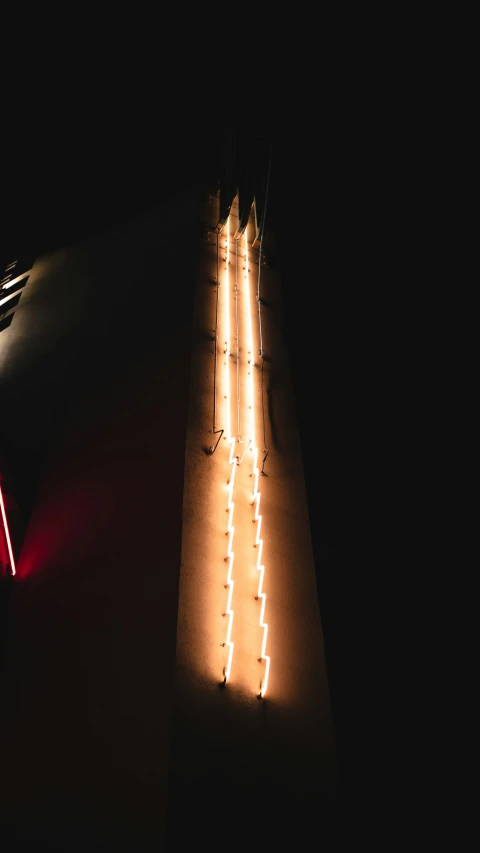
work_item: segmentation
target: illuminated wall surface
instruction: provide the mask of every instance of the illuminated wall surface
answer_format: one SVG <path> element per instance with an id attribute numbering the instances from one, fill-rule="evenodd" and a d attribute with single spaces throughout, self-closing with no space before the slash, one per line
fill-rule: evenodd
<path id="1" fill-rule="evenodd" d="M 191 837 L 192 830 L 182 816 L 198 811 L 196 823 L 202 834 L 261 843 L 305 840 L 323 824 L 326 841 L 337 772 L 302 464 L 287 356 L 282 338 L 280 282 L 275 272 L 260 266 L 260 317 L 257 303 L 259 269 L 253 212 L 245 234 L 237 238 L 237 202 L 218 240 L 218 292 L 215 284 L 217 273 L 217 235 L 212 232 L 202 250 L 196 295 L 183 505 L 182 560 L 180 578 L 173 727 L 171 795 L 176 794 L 175 837 Z M 210 198 L 203 217 L 214 232 L 218 216 L 218 201 Z M 220 438 L 213 455 L 204 453 Z M 216 383 L 216 424 L 212 414 Z M 263 476 L 258 473 L 268 449 Z"/>
<path id="2" fill-rule="evenodd" d="M 13 579 L 2 677 L 0 818 L 6 850 L 34 849 L 120 851 L 181 850 L 196 842 L 215 850 L 234 849 L 240 844 L 306 843 L 314 831 L 320 843 L 329 839 L 338 777 L 301 456 L 287 358 L 281 332 L 280 280 L 271 269 L 260 267 L 261 306 L 257 301 L 259 267 L 253 213 L 245 233 L 237 236 L 236 201 L 224 230 L 217 237 L 218 198 L 194 191 L 176 197 L 154 214 L 36 261 L 12 322 L 0 335 L 0 383 L 3 449 L 20 484 L 29 469 L 35 482 L 33 509 Z M 199 237 L 199 210 L 206 229 Z"/>
<path id="3" fill-rule="evenodd" d="M 13 551 L 14 547 L 12 540 L 10 529 L 10 523 L 8 519 L 8 503 L 3 493 L 2 485 L 0 481 L 0 570 L 10 577 L 14 577 L 16 573 L 16 563 Z"/>

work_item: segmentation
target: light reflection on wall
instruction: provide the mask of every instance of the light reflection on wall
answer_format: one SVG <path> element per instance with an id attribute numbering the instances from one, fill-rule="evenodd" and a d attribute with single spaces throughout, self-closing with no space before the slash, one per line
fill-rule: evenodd
<path id="1" fill-rule="evenodd" d="M 229 254 L 230 249 L 229 242 L 230 216 L 225 223 L 226 236 L 225 255 L 224 299 L 225 303 L 225 383 L 226 439 L 230 447 L 229 463 L 231 467 L 228 485 L 228 497 L 227 510 L 229 514 L 227 531 L 228 541 L 227 555 L 225 559 L 228 563 L 227 579 L 224 587 L 228 590 L 226 610 L 224 614 L 228 619 L 226 638 L 224 645 L 228 650 L 227 655 L 227 661 L 223 670 L 225 684 L 230 677 L 234 646 L 231 640 L 234 612 L 231 606 L 234 587 L 234 582 L 232 577 L 234 561 L 233 541 L 234 537 L 233 515 L 234 509 L 233 493 L 237 460 L 234 455 L 235 439 L 231 434 L 231 404 L 230 381 L 230 333 Z"/>
<path id="2" fill-rule="evenodd" d="M 248 322 L 249 354 L 249 361 L 251 422 L 251 439 L 253 450 L 253 474 L 254 478 L 253 501 L 255 508 L 254 521 L 257 526 L 254 547 L 258 547 L 257 564 L 257 569 L 259 573 L 256 600 L 261 600 L 259 622 L 263 632 L 261 650 L 259 662 L 265 661 L 265 671 L 260 683 L 260 697 L 265 696 L 267 690 L 270 665 L 270 657 L 265 653 L 268 633 L 268 624 L 264 621 L 266 596 L 263 590 L 264 568 L 262 562 L 263 540 L 261 534 L 262 517 L 259 511 L 261 494 L 258 490 L 259 471 L 258 466 L 258 450 L 256 437 L 254 371 L 253 330 L 249 275 L 248 236 L 248 225 L 245 231 L 245 293 Z"/>
<path id="3" fill-rule="evenodd" d="M 219 339 L 224 341 L 224 438 L 229 449 L 228 462 L 230 469 L 227 485 L 227 506 L 228 518 L 226 534 L 228 538 L 227 553 L 224 559 L 228 564 L 226 580 L 227 600 L 224 615 L 228 620 L 223 646 L 226 650 L 226 659 L 223 669 L 224 685 L 235 675 L 234 648 L 232 634 L 234 615 L 234 563 L 236 572 L 241 571 L 241 579 L 248 576 L 248 557 L 235 564 L 234 537 L 244 545 L 251 539 L 251 528 L 246 527 L 247 517 L 257 525 L 254 547 L 258 549 L 256 568 L 258 575 L 256 594 L 251 596 L 252 606 L 259 607 L 258 622 L 262 632 L 262 637 L 259 660 L 264 666 L 259 688 L 255 687 L 255 694 L 261 698 L 266 694 L 269 680 L 270 658 L 266 653 L 268 626 L 265 620 L 266 595 L 263 589 L 265 567 L 262 563 L 263 541 L 261 537 L 262 517 L 260 513 L 260 493 L 258 489 L 259 479 L 256 412 L 255 401 L 256 380 L 252 305 L 254 305 L 249 269 L 248 225 L 243 234 L 236 239 L 236 255 L 241 247 L 245 252 L 244 278 L 237 283 L 235 307 L 231 297 L 230 263 L 231 251 L 230 243 L 233 215 L 229 215 L 220 237 L 225 236 L 225 271 L 221 285 L 223 301 L 220 321 L 224 327 L 219 332 Z M 254 518 L 242 512 L 234 525 L 235 500 L 235 468 L 242 463 L 248 450 L 253 453 L 253 494 L 239 485 L 240 494 L 254 506 Z M 236 404 L 240 413 L 240 387 L 245 388 L 244 407 L 248 414 L 244 438 L 232 435 L 232 405 Z M 233 308 L 236 312 L 238 343 L 236 357 L 237 383 L 232 383 L 231 370 L 234 369 L 231 350 Z M 254 647 L 253 638 L 236 634 L 236 642 L 246 649 Z M 239 326 L 238 317 L 238 306 L 239 292 L 243 294 L 243 319 Z M 251 631 L 252 618 L 245 616 L 242 631 Z M 245 449 L 241 457 L 235 453 L 237 440 L 245 444 Z M 250 607 L 243 599 L 235 606 Z M 237 379 L 243 372 L 243 378 L 241 384 Z M 220 453 L 224 452 L 222 443 L 219 449 Z"/>
<path id="4" fill-rule="evenodd" d="M 14 557 L 11 543 L 6 512 L 2 491 L 1 484 L 0 485 L 0 510 L 3 528 L 3 531 L 5 536 L 10 562 L 10 570 L 13 577 L 16 573 L 16 570 Z"/>

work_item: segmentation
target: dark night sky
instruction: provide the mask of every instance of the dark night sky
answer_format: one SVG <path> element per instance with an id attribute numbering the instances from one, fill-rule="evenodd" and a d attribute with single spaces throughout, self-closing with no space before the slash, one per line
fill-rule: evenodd
<path id="1" fill-rule="evenodd" d="M 404 310 L 392 294 L 398 293 L 401 266 L 391 259 L 392 230 L 397 226 L 389 194 L 400 179 L 387 153 L 379 151 L 378 124 L 365 105 L 360 111 L 353 95 L 351 102 L 305 110 L 304 101 L 280 116 L 274 105 L 261 111 L 253 128 L 272 139 L 274 155 L 267 221 L 275 232 L 286 307 L 286 336 L 291 359 L 304 461 L 335 723 L 344 784 L 361 790 L 366 777 L 377 772 L 380 752 L 390 753 L 384 680 L 387 663 L 383 630 L 392 614 L 392 574 L 399 568 L 399 528 L 412 522 L 398 494 L 404 494 L 399 473 L 406 452 L 399 439 L 406 413 L 402 409 L 402 388 L 396 404 L 392 402 L 392 387 L 398 387 L 398 312 Z M 33 108 L 23 129 L 9 144 L 3 167 L 2 250 L 39 253 L 74 241 L 133 214 L 180 188 L 216 175 L 221 120 L 202 103 L 180 115 L 162 104 L 161 121 L 151 108 L 147 119 L 121 107 L 121 100 L 105 108 L 99 97 L 88 109 Z"/>

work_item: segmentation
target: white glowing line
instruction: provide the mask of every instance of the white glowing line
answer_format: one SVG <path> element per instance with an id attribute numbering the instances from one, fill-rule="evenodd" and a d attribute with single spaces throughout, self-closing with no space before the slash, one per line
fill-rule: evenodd
<path id="1" fill-rule="evenodd" d="M 227 575 L 227 581 L 225 585 L 228 590 L 227 604 L 225 613 L 228 617 L 227 635 L 225 645 L 229 648 L 227 665 L 224 670 L 225 684 L 230 676 L 234 645 L 231 641 L 231 635 L 233 623 L 234 612 L 231 606 L 234 584 L 232 576 L 234 557 L 234 552 L 232 548 L 234 536 L 233 515 L 234 511 L 233 492 L 236 463 L 236 458 L 233 458 L 229 486 L 229 495 L 227 507 L 229 514 L 227 533 L 229 537 L 226 559 L 229 563 Z M 231 438 L 232 450 L 235 443 L 235 439 Z"/>
<path id="2" fill-rule="evenodd" d="M 8 526 L 5 508 L 3 499 L 2 490 L 0 484 L 0 506 L 1 512 L 7 544 L 10 560 L 12 575 L 16 575 L 16 570 L 11 543 Z"/>
<path id="3" fill-rule="evenodd" d="M 225 395 L 226 399 L 227 429 L 226 427 L 227 440 L 230 441 L 231 437 L 230 386 L 229 366 L 230 346 L 230 312 L 229 281 L 228 269 L 229 261 L 229 219 L 227 219 L 226 228 L 226 263 L 225 286 L 225 319 L 226 329 L 225 352 L 225 361 L 226 369 L 225 373 L 226 393 Z"/>
<path id="4" fill-rule="evenodd" d="M 253 333 L 251 317 L 250 298 L 250 291 L 248 277 L 248 265 L 249 261 L 248 256 L 248 251 L 247 228 L 245 231 L 245 287 L 247 303 L 247 307 L 249 322 L 249 341 L 250 363 L 253 367 L 255 363 L 253 345 Z M 252 390 L 253 388 L 253 379 L 252 381 Z"/>
<path id="5" fill-rule="evenodd" d="M 248 321 L 249 343 L 249 353 L 250 395 L 251 417 L 251 439 L 252 447 L 256 449 L 255 428 L 254 384 L 253 368 L 255 364 L 253 349 L 253 340 L 252 319 L 250 299 L 250 290 L 248 276 L 248 250 L 247 229 L 245 232 L 245 283 L 246 305 Z"/>
<path id="6" fill-rule="evenodd" d="M 260 502 L 261 494 L 258 490 L 259 471 L 258 466 L 258 449 L 255 438 L 254 397 L 253 366 L 254 366 L 252 321 L 248 275 L 248 242 L 246 229 L 245 234 L 245 286 L 249 326 L 249 335 L 251 356 L 250 375 L 250 393 L 252 417 L 251 422 L 253 453 L 253 470 L 254 480 L 253 501 L 255 505 L 255 513 L 253 521 L 257 524 L 255 547 L 258 547 L 257 568 L 259 575 L 258 589 L 256 598 L 261 600 L 259 623 L 263 631 L 260 661 L 265 660 L 265 673 L 260 685 L 260 696 L 264 697 L 267 691 L 270 665 L 270 656 L 265 654 L 268 634 L 268 625 L 264 620 L 265 613 L 266 595 L 263 591 L 264 567 L 261 562 L 263 549 L 263 540 L 261 536 L 262 515 L 260 513 Z"/>
<path id="7" fill-rule="evenodd" d="M 234 586 L 232 575 L 234 559 L 233 543 L 234 533 L 233 518 L 234 508 L 233 493 L 237 460 L 234 455 L 235 443 L 235 437 L 231 437 L 230 367 L 229 363 L 230 349 L 230 309 L 229 286 L 229 217 L 226 223 L 226 260 L 225 287 L 225 321 L 226 325 L 225 356 L 225 363 L 226 367 L 225 375 L 226 421 L 226 437 L 230 445 L 229 463 L 231 464 L 231 471 L 228 486 L 228 493 L 227 510 L 229 514 L 227 529 L 229 537 L 227 552 L 228 567 L 227 580 L 225 586 L 228 590 L 227 603 L 225 613 L 228 617 L 228 623 L 225 645 L 228 649 L 228 656 L 227 663 L 224 669 L 224 679 L 226 684 L 230 676 L 234 645 L 231 640 L 234 612 L 231 606 Z"/>
<path id="8" fill-rule="evenodd" d="M 229 521 L 228 528 L 229 528 L 233 514 L 233 509 L 234 505 L 233 498 L 233 490 L 235 477 L 235 473 L 236 465 L 232 464 L 231 474 L 230 479 L 228 483 L 228 494 L 227 511 L 230 511 Z M 236 458 L 230 461 L 236 462 Z M 232 447 L 234 444 L 234 440 L 232 440 Z"/>
<path id="9" fill-rule="evenodd" d="M 2 285 L 1 289 L 7 289 L 9 288 L 22 279 L 26 277 L 31 273 L 31 269 L 26 272 L 25 272 L 13 279 L 7 283 Z"/>
<path id="10" fill-rule="evenodd" d="M 12 262 L 6 266 L 5 271 L 6 272 L 7 272 L 14 267 L 17 263 L 17 261 L 14 261 Z"/>
<path id="11" fill-rule="evenodd" d="M 266 601 L 266 595 L 263 591 L 264 566 L 261 562 L 262 558 L 263 542 L 259 535 L 262 518 L 259 512 L 261 492 L 257 492 L 255 499 L 256 504 L 255 519 L 258 523 L 256 544 L 258 545 L 257 569 L 259 573 L 259 579 L 257 595 L 256 597 L 261 600 L 259 623 L 263 630 L 263 635 L 260 660 L 266 660 L 265 673 L 260 688 L 260 694 L 263 698 L 267 690 L 270 665 L 270 656 L 266 655 L 266 648 L 268 632 L 268 623 L 266 623 L 264 618 Z"/>
<path id="12" fill-rule="evenodd" d="M 0 299 L 0 306 L 7 303 L 15 298 L 15 294 L 10 294 L 10 295 L 2 299 Z"/>

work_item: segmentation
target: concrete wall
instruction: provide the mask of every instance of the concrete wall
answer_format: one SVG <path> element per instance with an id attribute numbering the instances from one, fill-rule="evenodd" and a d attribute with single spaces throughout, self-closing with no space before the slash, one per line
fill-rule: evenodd
<path id="1" fill-rule="evenodd" d="M 2 423 L 11 469 L 32 512 L 10 600 L 6 656 L 2 678 L 0 819 L 7 850 L 118 851 L 184 850 L 193 843 L 221 850 L 250 842 L 263 845 L 327 843 L 335 833 L 337 766 L 303 473 L 287 354 L 283 339 L 280 281 L 270 269 L 262 272 L 265 360 L 263 392 L 258 363 L 254 370 L 256 407 L 264 400 L 269 454 L 261 489 L 271 672 L 267 697 L 258 701 L 260 640 L 255 569 L 251 561 L 255 531 L 249 499 L 251 457 L 237 471 L 238 558 L 236 573 L 235 665 L 228 686 L 221 688 L 225 625 L 225 495 L 228 466 L 225 442 L 212 457 L 204 452 L 211 444 L 216 255 L 215 241 L 199 237 L 202 195 L 195 190 L 176 197 L 159 211 L 73 247 L 37 259 L 11 326 L 0 337 L 0 384 Z M 216 225 L 217 201 L 209 200 L 202 213 L 206 225 Z M 242 419 L 247 421 L 246 372 L 242 372 Z M 245 366 L 245 345 L 241 341 L 242 371 Z"/>
<path id="2" fill-rule="evenodd" d="M 142 851 L 163 849 L 181 538 L 181 519 L 198 207 L 195 190 L 164 204 L 160 211 L 73 247 L 37 259 L 13 322 L 0 339 L 0 388 L 3 432 L 11 454 L 12 470 L 22 462 L 29 475 L 34 505 L 9 606 L 8 645 L 2 681 L 0 752 L 2 850 Z"/>
<path id="3" fill-rule="evenodd" d="M 281 281 L 271 269 L 261 269 L 263 343 L 266 353 L 262 386 L 258 317 L 255 299 L 258 270 L 251 244 L 254 234 L 253 217 L 249 227 L 250 256 L 248 286 L 245 282 L 243 248 L 238 263 L 239 301 L 239 382 L 242 443 L 235 443 L 235 453 L 244 454 L 250 434 L 251 405 L 255 412 L 255 435 L 261 454 L 264 448 L 262 395 L 265 414 L 266 445 L 269 450 L 261 490 L 264 584 L 268 630 L 267 653 L 272 657 L 266 698 L 257 699 L 265 664 L 258 661 L 263 633 L 259 626 L 260 601 L 255 600 L 258 582 L 252 505 L 252 458 L 248 452 L 235 474 L 234 499 L 233 629 L 234 652 L 231 675 L 225 687 L 221 687 L 227 626 L 226 610 L 227 484 L 230 474 L 228 443 L 222 438 L 213 456 L 204 452 L 214 442 L 213 415 L 217 252 L 215 235 L 203 244 L 196 292 L 192 368 L 186 451 L 183 536 L 178 619 L 168 835 L 170 850 L 184 850 L 197 839 L 206 839 L 214 849 L 261 844 L 265 850 L 285 844 L 327 844 L 335 838 L 338 773 L 303 470 L 288 359 L 282 332 Z M 226 237 L 221 235 L 219 258 L 219 325 L 217 359 L 217 428 L 227 427 L 228 410 L 226 370 L 230 370 L 232 435 L 237 435 L 236 272 L 235 240 L 230 239 L 229 276 L 226 280 Z M 254 394 L 250 400 L 248 311 L 244 310 L 246 288 L 250 288 L 255 364 L 253 368 Z M 212 198 L 205 204 L 204 221 L 214 229 L 218 215 L 218 202 Z M 231 356 L 224 355 L 228 304 L 230 308 Z M 232 205 L 232 220 L 238 210 Z"/>

